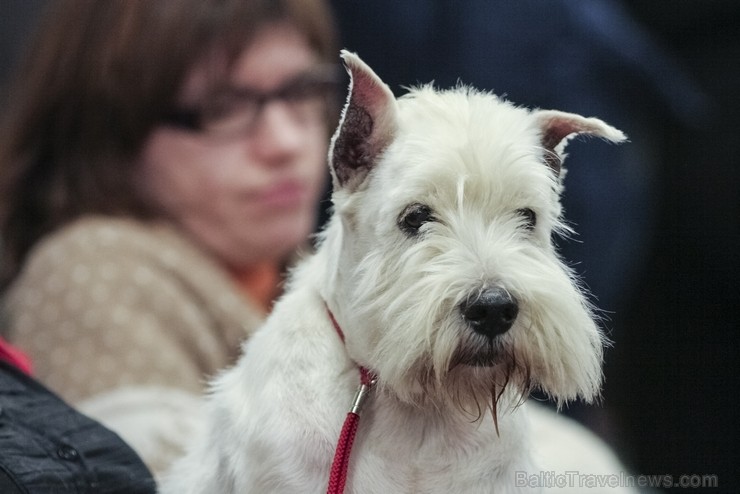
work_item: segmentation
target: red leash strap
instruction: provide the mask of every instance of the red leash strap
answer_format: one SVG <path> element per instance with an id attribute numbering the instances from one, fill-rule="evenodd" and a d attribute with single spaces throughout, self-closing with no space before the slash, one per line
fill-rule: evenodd
<path id="1" fill-rule="evenodd" d="M 361 383 L 358 388 L 354 398 L 351 411 L 347 415 L 339 437 L 330 473 L 327 494 L 343 494 L 346 482 L 351 450 L 357 431 L 361 410 L 368 393 L 375 383 L 375 377 L 370 374 L 364 367 L 360 368 Z"/>
<path id="2" fill-rule="evenodd" d="M 360 384 L 356 392 L 351 409 L 346 418 L 339 437 L 330 473 L 327 494 L 343 494 L 346 482 L 350 456 L 352 447 L 357 431 L 361 410 L 369 392 L 372 388 L 376 381 L 376 376 L 363 367 L 359 367 L 360 375 Z M 342 341 L 344 341 L 344 335 L 333 315 L 327 308 L 329 316 Z"/>
<path id="3" fill-rule="evenodd" d="M 358 426 L 359 416 L 352 413 L 348 413 L 340 435 L 331 469 L 327 491 L 327 494 L 343 494 L 347 476 L 348 465 L 351 448 Z"/>

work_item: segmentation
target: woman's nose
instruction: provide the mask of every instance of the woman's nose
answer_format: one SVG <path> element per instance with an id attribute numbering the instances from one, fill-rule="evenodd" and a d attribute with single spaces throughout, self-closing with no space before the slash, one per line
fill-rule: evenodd
<path id="1" fill-rule="evenodd" d="M 250 138 L 251 147 L 255 157 L 263 161 L 267 164 L 281 164 L 292 158 L 303 148 L 305 139 L 308 134 L 307 124 L 295 118 L 287 104 L 282 101 L 271 101 L 266 104 L 259 115 Z"/>

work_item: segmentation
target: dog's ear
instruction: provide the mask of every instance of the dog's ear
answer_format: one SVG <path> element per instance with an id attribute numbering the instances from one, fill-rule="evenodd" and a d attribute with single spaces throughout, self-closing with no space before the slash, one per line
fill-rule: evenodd
<path id="1" fill-rule="evenodd" d="M 332 139 L 329 157 L 335 188 L 345 188 L 351 192 L 357 189 L 377 161 L 379 156 L 393 140 L 397 126 L 397 111 L 395 97 L 386 84 L 355 54 L 342 49 L 341 56 L 350 77 L 349 95 L 338 127 Z"/>
<path id="2" fill-rule="evenodd" d="M 549 167 L 558 175 L 560 174 L 562 163 L 566 155 L 564 151 L 566 144 L 572 137 L 581 134 L 598 136 L 615 143 L 626 141 L 626 136 L 619 130 L 596 118 L 587 118 L 576 114 L 550 110 L 539 110 L 534 113 L 541 131 L 541 142 L 546 151 L 545 159 Z"/>

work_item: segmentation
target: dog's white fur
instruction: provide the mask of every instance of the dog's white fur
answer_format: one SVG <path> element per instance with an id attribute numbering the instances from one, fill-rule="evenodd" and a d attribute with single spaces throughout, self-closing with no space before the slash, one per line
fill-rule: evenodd
<path id="1" fill-rule="evenodd" d="M 579 285 L 554 250 L 551 234 L 568 230 L 560 218 L 561 164 L 566 140 L 576 134 L 591 134 L 619 143 L 625 135 L 599 120 L 555 111 L 530 111 L 466 86 L 440 92 L 426 85 L 395 101 L 387 86 L 354 54 L 342 52 L 352 80 L 350 94 L 330 152 L 335 213 L 321 236 L 317 252 L 294 269 L 287 289 L 264 326 L 244 346 L 244 357 L 215 381 L 209 401 L 210 433 L 171 471 L 163 490 L 168 493 L 324 493 L 337 439 L 359 379 L 358 364 L 375 371 L 379 380 L 362 416 L 349 470 L 347 493 L 526 492 L 514 482 L 515 471 L 539 472 L 531 460 L 532 439 L 523 402 L 533 387 L 562 402 L 580 397 L 590 402 L 600 392 L 603 337 Z M 460 304 L 491 286 L 501 287 L 519 303 L 518 317 L 509 331 L 492 339 L 473 332 L 461 313 Z M 406 215 L 421 203 L 431 214 L 417 231 L 404 231 Z M 343 343 L 328 317 L 329 308 L 346 335 Z M 536 213 L 536 224 L 527 224 L 527 209 Z"/>

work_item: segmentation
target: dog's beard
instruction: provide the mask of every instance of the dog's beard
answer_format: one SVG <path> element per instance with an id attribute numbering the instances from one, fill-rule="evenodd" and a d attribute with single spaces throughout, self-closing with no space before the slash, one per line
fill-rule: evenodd
<path id="1" fill-rule="evenodd" d="M 518 354 L 511 342 L 510 338 L 504 336 L 489 338 L 479 335 L 472 334 L 467 336 L 454 353 L 450 361 L 448 372 L 452 372 L 456 368 L 461 366 L 489 368 L 492 370 L 492 400 L 495 410 L 495 404 L 506 389 L 511 383 L 523 394 L 528 394 L 533 386 L 530 366 L 526 359 Z"/>
<path id="2" fill-rule="evenodd" d="M 471 415 L 473 419 L 478 420 L 483 416 L 486 409 L 490 411 L 498 435 L 498 417 L 500 412 L 504 412 L 516 407 L 525 401 L 533 387 L 530 366 L 510 347 L 499 341 L 487 341 L 485 345 L 478 347 L 476 351 L 466 350 L 463 346 L 454 356 L 449 369 L 447 391 L 452 396 L 452 400 L 460 410 Z"/>
<path id="3" fill-rule="evenodd" d="M 522 356 L 517 354 L 514 348 L 501 340 L 484 345 L 462 345 L 453 354 L 444 368 L 435 367 L 429 357 L 417 360 L 410 368 L 406 378 L 414 380 L 413 385 L 407 380 L 403 390 L 415 389 L 415 393 L 405 393 L 402 400 L 424 409 L 436 409 L 443 413 L 449 409 L 455 409 L 467 417 L 471 422 L 480 421 L 489 410 L 498 434 L 498 416 L 515 408 L 525 401 L 534 386 L 530 366 Z"/>
<path id="4" fill-rule="evenodd" d="M 490 338 L 469 331 L 453 353 L 449 363 L 448 370 L 451 370 L 458 366 L 463 365 L 478 367 L 493 367 L 500 362 L 508 360 L 515 359 L 511 351 L 507 351 L 507 344 L 502 337 Z"/>
<path id="5" fill-rule="evenodd" d="M 422 347 L 425 351 L 415 353 L 402 353 L 404 357 L 414 357 L 391 369 L 397 372 L 392 374 L 387 372 L 388 367 L 381 368 L 379 385 L 398 397 L 401 401 L 421 408 L 442 410 L 457 409 L 473 421 L 480 420 L 488 409 L 497 425 L 498 414 L 512 408 L 525 400 L 534 386 L 529 355 L 519 350 L 511 334 L 505 334 L 492 339 L 476 333 L 465 325 L 461 325 L 459 317 L 447 317 L 445 312 L 441 311 L 431 316 L 436 318 L 430 326 L 436 329 Z M 383 347 L 383 355 L 409 347 L 390 339 L 383 342 L 394 342 Z M 382 358 L 377 353 L 370 362 L 404 362 L 398 359 Z M 389 334 L 401 334 L 401 330 Z"/>

